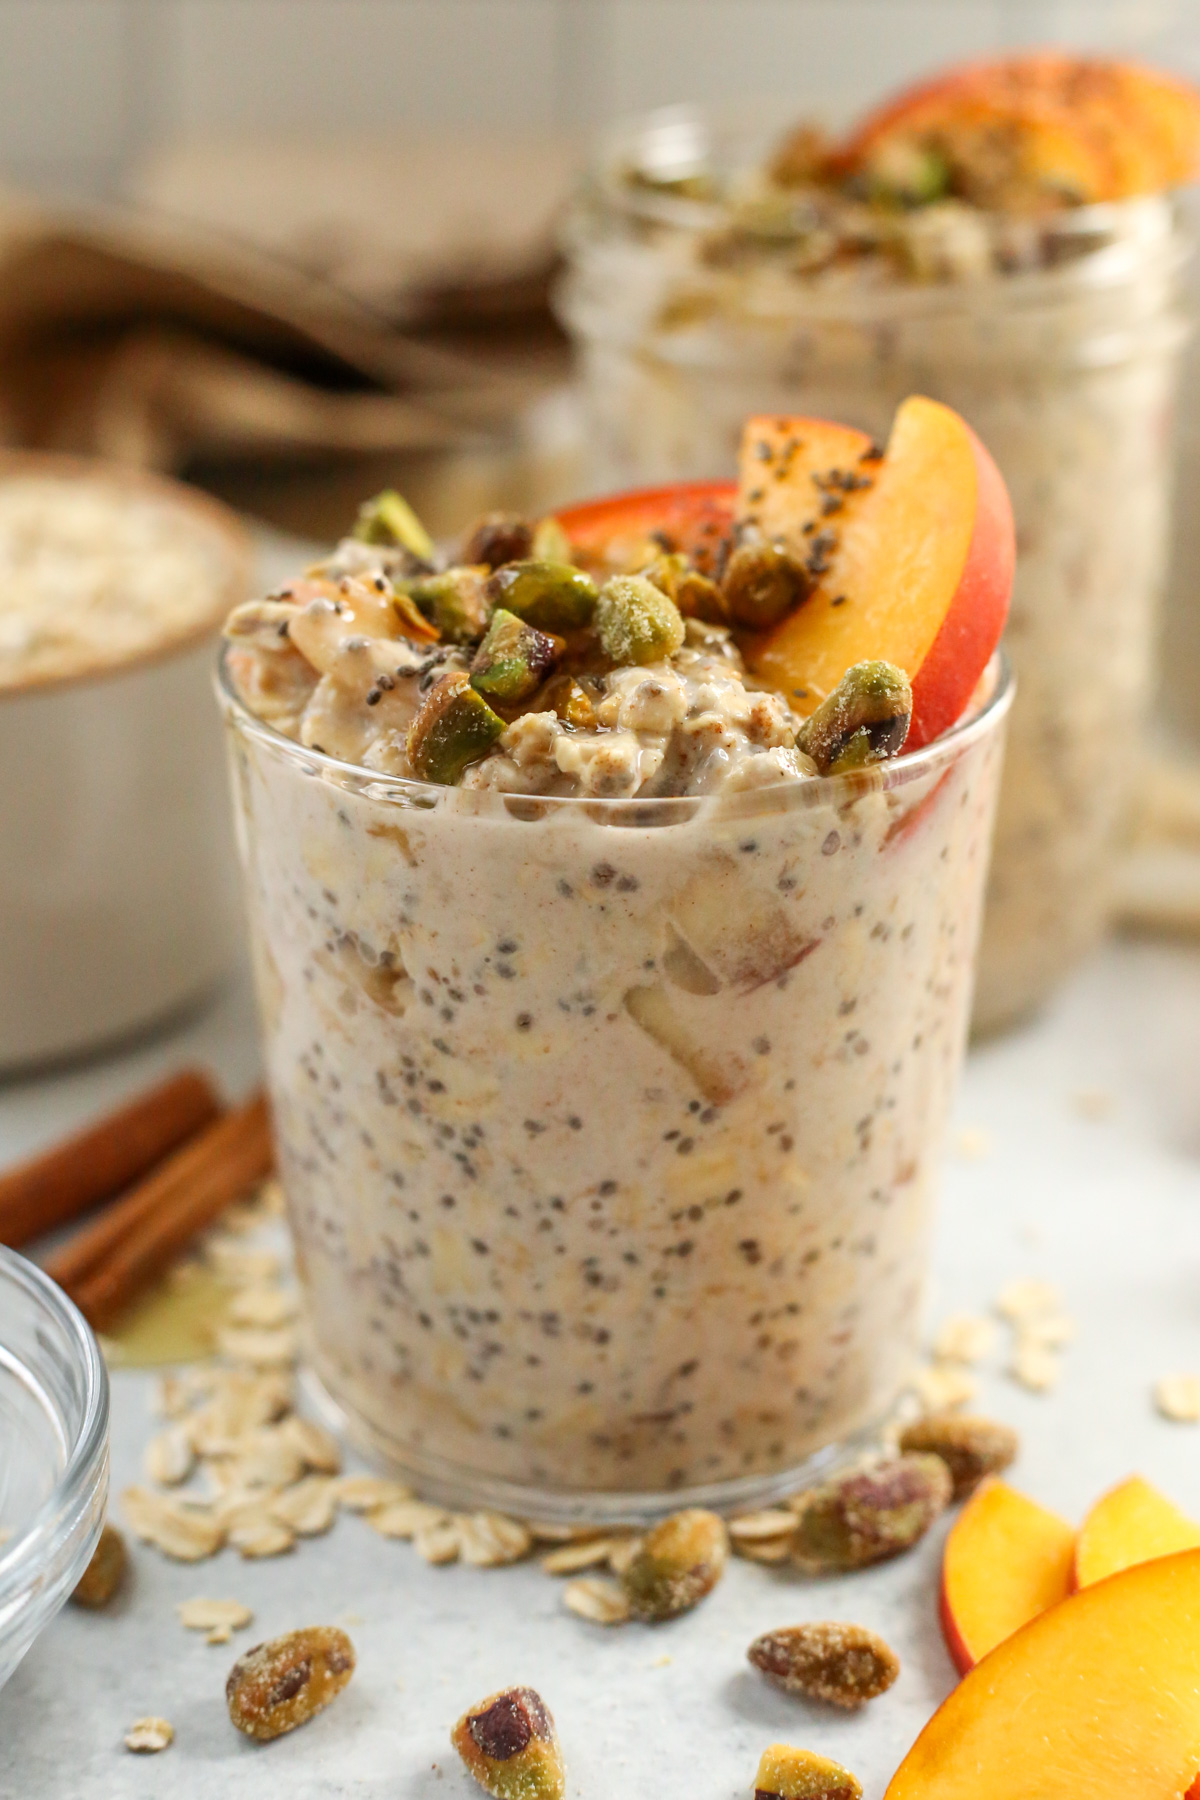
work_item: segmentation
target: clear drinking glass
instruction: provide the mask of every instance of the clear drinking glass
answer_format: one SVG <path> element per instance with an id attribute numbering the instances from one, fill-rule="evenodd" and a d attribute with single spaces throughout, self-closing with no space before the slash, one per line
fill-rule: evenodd
<path id="1" fill-rule="evenodd" d="M 789 266 L 786 242 L 715 252 L 732 221 L 724 205 L 629 182 L 630 167 L 671 179 L 700 169 L 734 177 L 765 160 L 770 136 L 720 126 L 687 109 L 671 109 L 621 127 L 604 146 L 569 219 L 559 310 L 576 340 L 599 487 L 729 474 L 745 417 L 759 411 L 799 412 L 845 421 L 885 437 L 897 404 L 912 392 L 946 401 L 970 422 L 996 459 L 1012 496 L 1018 536 L 1017 572 L 1006 644 L 1021 687 L 1013 713 L 980 956 L 975 1024 L 986 1031 L 1027 1013 L 1098 939 L 1106 922 L 1108 878 L 1131 796 L 1136 742 L 1151 688 L 1169 518 L 1172 416 L 1184 326 L 1179 292 L 1186 242 L 1174 204 L 1162 196 L 1072 211 L 1040 226 L 1033 242 L 1027 220 L 980 219 L 993 251 L 1013 272 L 923 285 L 859 273 L 817 282 Z"/>
<path id="2" fill-rule="evenodd" d="M 33 1263 L 0 1246 L 0 1534 L 0 1687 L 4 1684 L 37 1635 L 65 1603 L 90 1560 L 102 1527 L 108 1484 L 109 1387 L 104 1363 L 94 1336 L 73 1304 Z"/>
<path id="3" fill-rule="evenodd" d="M 536 800 L 383 778 L 301 747 L 251 717 L 222 683 L 278 1149 L 298 1256 L 313 1367 L 357 1439 L 439 1498 L 546 1518 L 644 1518 L 687 1501 L 739 1505 L 790 1489 L 888 1415 L 912 1367 L 932 1205 L 945 1114 L 961 1058 L 1010 683 L 997 666 L 975 717 L 925 749 L 869 771 L 771 786 L 724 800 Z"/>

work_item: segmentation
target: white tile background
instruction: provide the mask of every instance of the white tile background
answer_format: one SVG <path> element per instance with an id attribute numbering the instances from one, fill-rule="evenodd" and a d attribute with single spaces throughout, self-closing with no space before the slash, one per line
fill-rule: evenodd
<path id="1" fill-rule="evenodd" d="M 167 137 L 238 131 L 357 132 L 406 124 L 549 124 L 584 129 L 617 111 L 686 98 L 734 103 L 756 98 L 843 109 L 938 61 L 1027 41 L 1059 41 L 1137 52 L 1200 75 L 1200 0 L 0 0 L 0 176 L 45 190 L 106 191 L 131 157 Z"/>

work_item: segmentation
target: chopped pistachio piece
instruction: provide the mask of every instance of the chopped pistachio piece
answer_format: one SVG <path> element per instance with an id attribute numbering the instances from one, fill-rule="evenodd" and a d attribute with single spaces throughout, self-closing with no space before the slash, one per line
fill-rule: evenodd
<path id="1" fill-rule="evenodd" d="M 694 568 L 687 557 L 679 552 L 664 552 L 642 572 L 645 578 L 661 589 L 675 603 L 683 617 L 699 619 L 710 624 L 727 625 L 730 621 L 730 613 L 721 589 L 714 581 Z"/>
<path id="2" fill-rule="evenodd" d="M 686 1509 L 668 1517 L 646 1535 L 639 1551 L 622 1574 L 622 1584 L 634 1617 L 649 1621 L 666 1620 L 691 1609 L 715 1587 L 725 1569 L 730 1547 L 724 1522 L 716 1515 L 703 1509 Z"/>
<path id="3" fill-rule="evenodd" d="M 906 1551 L 920 1539 L 949 1503 L 952 1487 L 949 1469 L 938 1456 L 906 1455 L 837 1478 L 801 1496 L 794 1555 L 797 1562 L 814 1572 L 851 1569 L 870 1565 Z"/>
<path id="4" fill-rule="evenodd" d="M 602 588 L 597 602 L 595 620 L 604 651 L 616 666 L 651 664 L 668 657 L 681 647 L 685 634 L 682 615 L 674 601 L 648 578 L 636 576 L 614 576 Z"/>
<path id="5" fill-rule="evenodd" d="M 432 563 L 437 555 L 432 539 L 411 507 L 395 489 L 388 489 L 366 501 L 360 508 L 352 536 L 361 541 L 382 546 L 400 546 L 421 562 Z"/>
<path id="6" fill-rule="evenodd" d="M 862 1786 L 855 1776 L 838 1763 L 807 1750 L 778 1743 L 768 1747 L 761 1757 L 755 1783 L 755 1800 L 861 1800 Z"/>
<path id="7" fill-rule="evenodd" d="M 797 747 L 815 761 L 821 774 L 838 774 L 885 760 L 899 754 L 907 737 L 912 711 L 912 691 L 907 675 L 894 665 L 883 661 L 868 661 L 851 666 L 831 693 L 797 731 Z"/>
<path id="8" fill-rule="evenodd" d="M 444 785 L 455 785 L 468 765 L 483 756 L 504 730 L 504 722 L 473 687 L 465 672 L 455 672 L 434 684 L 409 729 L 406 748 L 416 778 Z"/>
<path id="9" fill-rule="evenodd" d="M 489 570 L 538 554 L 533 548 L 534 533 L 530 523 L 518 514 L 493 510 L 476 521 L 466 541 L 463 556 L 464 562 L 486 565 Z"/>
<path id="10" fill-rule="evenodd" d="M 952 172 L 946 157 L 933 145 L 893 139 L 880 147 L 875 153 L 865 179 L 869 199 L 883 206 L 913 207 L 923 205 L 945 197 L 950 191 Z"/>
<path id="11" fill-rule="evenodd" d="M 75 1604 L 93 1610 L 106 1606 L 123 1582 L 128 1564 L 128 1554 L 123 1537 L 115 1527 L 106 1523 L 103 1528 L 95 1550 L 85 1570 L 70 1597 Z"/>
<path id="12" fill-rule="evenodd" d="M 853 1710 L 886 1691 L 896 1680 L 900 1667 L 898 1658 L 882 1638 L 859 1625 L 828 1621 L 816 1621 L 765 1633 L 752 1643 L 747 1653 L 749 1661 L 788 1692 Z"/>
<path id="13" fill-rule="evenodd" d="M 483 1789 L 498 1800 L 561 1800 L 565 1790 L 565 1771 L 553 1719 L 541 1697 L 530 1687 L 514 1687 L 490 1696 L 459 1719 L 452 1732 L 452 1742 L 467 1769 Z"/>
<path id="14" fill-rule="evenodd" d="M 487 568 L 481 565 L 459 565 L 433 575 L 415 577 L 403 583 L 402 588 L 423 619 L 430 622 L 444 640 L 455 643 L 473 643 L 486 628 L 489 606 L 486 594 Z"/>
<path id="15" fill-rule="evenodd" d="M 933 1414 L 916 1421 L 905 1429 L 898 1442 L 903 1453 L 928 1453 L 939 1457 L 948 1466 L 953 1484 L 952 1499 L 961 1500 L 971 1494 L 985 1476 L 999 1473 L 1011 1465 L 1019 1451 L 1019 1438 L 1011 1428 L 985 1418 L 954 1414 Z"/>
<path id="16" fill-rule="evenodd" d="M 810 572 L 783 546 L 762 539 L 739 544 L 730 557 L 722 578 L 721 587 L 729 617 L 737 624 L 750 629 L 765 629 L 776 624 L 809 596 L 813 584 Z"/>
<path id="17" fill-rule="evenodd" d="M 489 698 L 505 703 L 515 703 L 525 698 L 539 686 L 553 667 L 563 647 L 561 639 L 538 630 L 504 608 L 496 608 L 483 640 L 475 654 L 470 678 L 472 686 Z"/>
<path id="18" fill-rule="evenodd" d="M 493 573 L 488 583 L 488 596 L 493 606 L 504 608 L 540 630 L 551 632 L 566 632 L 589 624 L 596 606 L 597 594 L 595 584 L 586 573 L 568 563 L 549 560 L 529 559 L 507 564 Z"/>
<path id="19" fill-rule="evenodd" d="M 346 1634 L 336 1627 L 315 1627 L 296 1630 L 247 1650 L 234 1664 L 226 1681 L 226 1700 L 232 1723 L 244 1734 L 260 1741 L 270 1741 L 304 1724 L 334 1699 L 348 1683 L 355 1669 L 355 1649 Z"/>
<path id="20" fill-rule="evenodd" d="M 530 554 L 534 559 L 569 564 L 574 561 L 571 539 L 559 519 L 552 515 L 548 515 L 536 523 Z"/>
<path id="21" fill-rule="evenodd" d="M 546 709 L 551 710 L 568 725 L 581 730 L 593 730 L 596 725 L 596 714 L 592 696 L 578 681 L 565 673 L 552 678 L 548 686 L 544 701 Z"/>

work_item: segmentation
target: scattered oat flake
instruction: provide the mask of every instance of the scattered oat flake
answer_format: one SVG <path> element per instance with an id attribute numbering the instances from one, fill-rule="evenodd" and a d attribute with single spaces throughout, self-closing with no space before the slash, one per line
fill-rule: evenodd
<path id="1" fill-rule="evenodd" d="M 984 1159 L 992 1152 L 993 1140 L 987 1131 L 973 1127 L 962 1127 L 955 1133 L 954 1146 L 957 1155 L 964 1160 L 976 1161 Z"/>
<path id="2" fill-rule="evenodd" d="M 1021 1320 L 1016 1328 L 1019 1345 L 1037 1346 L 1045 1349 L 1061 1349 L 1073 1340 L 1075 1333 L 1074 1321 L 1064 1315 L 1051 1316 Z"/>
<path id="3" fill-rule="evenodd" d="M 178 1421 L 157 1434 L 151 1439 L 144 1456 L 144 1470 L 150 1479 L 163 1486 L 175 1486 L 187 1480 L 195 1464 L 195 1452 L 190 1433 L 186 1423 Z"/>
<path id="4" fill-rule="evenodd" d="M 281 1272 L 280 1258 L 271 1252 L 260 1250 L 247 1250 L 237 1239 L 224 1237 L 218 1233 L 210 1235 L 204 1242 L 204 1257 L 218 1272 L 236 1283 L 249 1285 L 274 1281 Z"/>
<path id="5" fill-rule="evenodd" d="M 245 1327 L 231 1325 L 220 1328 L 217 1333 L 217 1347 L 220 1353 L 231 1361 L 257 1369 L 267 1369 L 288 1366 L 296 1361 L 298 1352 L 297 1334 L 293 1326 L 287 1325 L 272 1329 Z"/>
<path id="6" fill-rule="evenodd" d="M 228 1320 L 236 1325 L 271 1329 L 289 1323 L 295 1318 L 298 1308 L 297 1297 L 293 1291 L 274 1285 L 263 1283 L 242 1288 L 232 1296 L 228 1309 Z"/>
<path id="7" fill-rule="evenodd" d="M 1174 1422 L 1187 1423 L 1200 1422 L 1200 1375 L 1176 1373 L 1162 1378 L 1154 1386 L 1154 1398 L 1155 1406 L 1162 1416 Z"/>
<path id="8" fill-rule="evenodd" d="M 215 1554 L 224 1540 L 224 1528 L 207 1507 L 169 1497 L 135 1485 L 122 1493 L 123 1509 L 135 1534 L 144 1541 L 152 1543 L 170 1557 L 183 1561 L 199 1561 Z"/>
<path id="9" fill-rule="evenodd" d="M 143 1754 L 157 1753 L 168 1747 L 174 1739 L 174 1729 L 168 1721 L 160 1717 L 149 1716 L 136 1721 L 124 1735 L 125 1748 L 133 1752 Z"/>
<path id="10" fill-rule="evenodd" d="M 644 1541 L 643 1534 L 636 1534 L 615 1541 L 609 1553 L 608 1564 L 612 1572 L 619 1577 L 623 1575 L 641 1551 Z"/>
<path id="11" fill-rule="evenodd" d="M 985 1359 L 992 1351 L 996 1336 L 996 1327 L 993 1321 L 981 1316 L 962 1313 L 949 1316 L 938 1329 L 934 1342 L 934 1355 L 940 1361 L 973 1365 Z"/>
<path id="12" fill-rule="evenodd" d="M 300 1456 L 308 1470 L 327 1475 L 337 1475 L 341 1468 L 341 1450 L 335 1438 L 323 1426 L 294 1413 L 282 1423 L 281 1430 Z"/>
<path id="13" fill-rule="evenodd" d="M 742 1559 L 766 1565 L 777 1565 L 788 1561 L 792 1554 L 793 1537 L 789 1535 L 762 1540 L 732 1540 L 732 1552 Z M 792 1522 L 795 1527 L 795 1516 L 792 1514 Z"/>
<path id="14" fill-rule="evenodd" d="M 253 1507 L 245 1507 L 229 1526 L 227 1539 L 245 1559 L 266 1558 L 288 1553 L 294 1548 L 295 1534 L 291 1527 L 272 1515 L 268 1503 Z"/>
<path id="15" fill-rule="evenodd" d="M 445 1525 L 450 1521 L 450 1515 L 444 1508 L 414 1499 L 404 1499 L 371 1510 L 366 1514 L 367 1522 L 382 1536 L 403 1540 L 412 1539 L 419 1533 L 429 1531 Z"/>
<path id="16" fill-rule="evenodd" d="M 539 1542 L 562 1543 L 581 1541 L 605 1535 L 603 1527 L 583 1524 L 553 1523 L 528 1519 L 523 1521 L 534 1539 Z"/>
<path id="17" fill-rule="evenodd" d="M 631 1615 L 629 1603 L 618 1582 L 601 1578 L 585 1577 L 569 1582 L 563 1591 L 563 1601 L 566 1608 L 580 1618 L 603 1625 L 615 1625 L 628 1621 Z"/>
<path id="18" fill-rule="evenodd" d="M 912 1385 L 923 1407 L 929 1411 L 946 1411 L 964 1405 L 974 1398 L 977 1385 L 975 1379 L 960 1366 L 948 1365 L 937 1365 L 920 1369 L 913 1376 Z"/>
<path id="19" fill-rule="evenodd" d="M 451 1520 L 445 1523 L 429 1526 L 415 1534 L 413 1539 L 414 1547 L 427 1562 L 437 1565 L 452 1563 L 458 1559 L 461 1542 L 459 1521 Z"/>
<path id="20" fill-rule="evenodd" d="M 203 1598 L 198 1597 L 178 1604 L 176 1610 L 185 1629 L 204 1632 L 210 1645 L 229 1643 L 233 1632 L 244 1628 L 252 1622 L 253 1611 L 239 1601 Z"/>
<path id="21" fill-rule="evenodd" d="M 322 1535 L 332 1527 L 336 1516 L 337 1505 L 333 1480 L 327 1476 L 317 1474 L 307 1476 L 267 1502 L 270 1516 L 286 1525 L 299 1536 L 305 1537 Z"/>
<path id="22" fill-rule="evenodd" d="M 1049 1282 L 1033 1278 L 1013 1280 L 1002 1288 L 995 1302 L 995 1310 L 1005 1319 L 1017 1324 L 1040 1315 L 1059 1314 L 1061 1310 L 1061 1297 L 1058 1288 Z"/>
<path id="23" fill-rule="evenodd" d="M 516 1562 L 527 1555 L 532 1546 L 532 1536 L 522 1523 L 504 1515 L 482 1511 L 463 1517 L 458 1523 L 459 1546 L 463 1560 L 472 1566 L 483 1567 L 505 1566 Z"/>
<path id="24" fill-rule="evenodd" d="M 795 1528 L 795 1515 L 789 1510 L 781 1508 L 769 1508 L 728 1520 L 729 1537 L 736 1543 L 741 1542 L 768 1540 L 783 1534 L 790 1534 Z"/>
<path id="25" fill-rule="evenodd" d="M 1082 1089 L 1073 1094 L 1072 1103 L 1076 1111 L 1083 1117 L 1092 1121 L 1101 1121 L 1112 1116 L 1116 1108 L 1116 1097 L 1110 1092 L 1099 1089 Z"/>
<path id="26" fill-rule="evenodd" d="M 541 1557 L 541 1566 L 546 1573 L 553 1575 L 572 1575 L 607 1563 L 611 1552 L 627 1540 L 610 1536 L 598 1536 L 590 1539 L 562 1545 Z"/>
<path id="27" fill-rule="evenodd" d="M 1020 1385 L 1033 1392 L 1047 1392 L 1056 1385 L 1060 1374 L 1059 1360 L 1052 1351 L 1036 1343 L 1019 1341 L 1010 1368 L 1010 1373 Z"/>
<path id="28" fill-rule="evenodd" d="M 374 1475 L 349 1475 L 341 1478 L 335 1485 L 339 1504 L 350 1511 L 366 1513 L 394 1503 L 413 1500 L 412 1489 L 399 1481 Z"/>

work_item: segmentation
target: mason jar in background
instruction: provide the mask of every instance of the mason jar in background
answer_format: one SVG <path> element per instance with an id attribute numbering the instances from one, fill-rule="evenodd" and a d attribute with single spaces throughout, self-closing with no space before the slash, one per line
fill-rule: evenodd
<path id="1" fill-rule="evenodd" d="M 764 162 L 772 146 L 763 134 L 721 128 L 687 109 L 671 109 L 620 128 L 601 150 L 568 220 L 559 309 L 576 342 L 598 486 L 729 474 L 745 416 L 768 410 L 840 419 L 885 437 L 898 402 L 914 391 L 945 401 L 966 417 L 995 457 L 1011 493 L 1019 538 L 1017 573 L 1006 643 L 1018 677 L 983 934 L 974 1019 L 978 1030 L 995 1029 L 1028 1014 L 1103 934 L 1109 880 L 1134 781 L 1136 743 L 1152 686 L 1170 510 L 1172 418 L 1184 327 L 1179 287 L 1187 240 L 1172 199 L 1156 196 L 1067 212 L 1040 223 L 1032 257 L 1029 222 L 976 215 L 974 251 L 989 237 L 987 262 L 919 282 L 854 269 L 813 280 L 768 216 L 755 243 L 722 200 L 707 197 L 696 175 L 716 174 L 718 193 Z"/>

